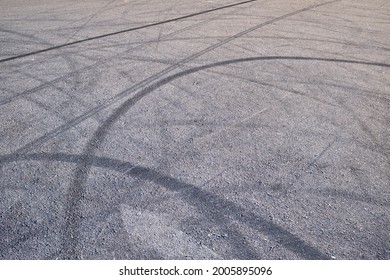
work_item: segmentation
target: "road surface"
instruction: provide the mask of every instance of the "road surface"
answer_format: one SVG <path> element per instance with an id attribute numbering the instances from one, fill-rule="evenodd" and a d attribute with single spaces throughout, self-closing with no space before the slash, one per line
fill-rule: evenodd
<path id="1" fill-rule="evenodd" d="M 84 1 L 2 0 L 0 12 L 0 259 L 390 259 L 390 95 L 390 2 L 386 0 L 292 0 L 214 1 L 168 0 L 88 0 Z"/>

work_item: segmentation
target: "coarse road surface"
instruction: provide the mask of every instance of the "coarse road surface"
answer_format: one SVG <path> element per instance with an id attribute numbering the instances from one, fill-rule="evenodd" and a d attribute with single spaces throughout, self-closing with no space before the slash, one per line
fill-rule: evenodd
<path id="1" fill-rule="evenodd" d="M 390 259 L 390 0 L 253 0 L 249 1 L 231 0 L 0 0 L 0 259 Z"/>

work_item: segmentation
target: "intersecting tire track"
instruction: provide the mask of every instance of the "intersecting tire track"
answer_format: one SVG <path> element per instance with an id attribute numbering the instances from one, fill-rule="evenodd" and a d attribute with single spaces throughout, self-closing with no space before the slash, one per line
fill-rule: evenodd
<path id="1" fill-rule="evenodd" d="M 39 91 L 58 82 L 78 74 L 83 71 L 91 69 L 101 64 L 105 61 L 115 58 L 122 54 L 142 48 L 151 43 L 155 43 L 155 39 L 151 41 L 147 41 L 136 46 L 137 47 L 132 47 L 123 52 L 121 52 L 103 59 L 100 59 L 96 62 L 92 64 L 77 70 L 73 71 L 70 73 L 49 81 L 33 88 L 27 90 L 23 92 L 7 98 L 0 100 L 0 106 L 7 104 L 19 98 L 22 98 L 29 95 Z M 222 16 L 230 14 L 232 12 L 228 12 L 228 13 L 215 16 L 215 17 L 204 20 L 183 28 L 167 34 L 160 38 L 167 38 L 173 35 L 179 34 L 190 29 L 192 29 L 201 25 L 206 24 L 213 20 L 220 18 Z M 62 53 L 51 56 L 51 58 L 58 57 L 66 56 L 70 54 L 79 54 L 79 52 L 62 52 Z M 107 100 L 104 100 L 103 103 L 110 102 L 111 99 Z M 4 32 L 8 32 L 13 33 L 12 31 L 4 30 Z M 88 50 L 94 50 L 94 47 Z M 112 48 L 112 45 L 108 46 Z"/>
<path id="2" fill-rule="evenodd" d="M 76 169 L 73 183 L 69 190 L 66 208 L 66 224 L 63 239 L 62 256 L 67 259 L 77 258 L 77 245 L 79 233 L 78 230 L 81 222 L 80 217 L 80 203 L 84 195 L 84 188 L 90 169 L 93 165 L 94 154 L 99 148 L 108 134 L 111 126 L 126 112 L 146 96 L 154 91 L 158 88 L 184 76 L 203 70 L 211 68 L 235 63 L 255 61 L 278 60 L 313 61 L 341 63 L 365 65 L 390 68 L 389 64 L 360 61 L 356 61 L 337 59 L 306 57 L 254 57 L 250 58 L 246 58 L 220 62 L 193 68 L 164 78 L 140 91 L 134 96 L 125 102 L 111 114 L 103 124 L 99 126 L 93 137 L 89 140 L 83 153 L 80 157 L 81 160 Z M 327 257 L 301 240 L 290 234 L 291 239 L 294 239 L 294 246 L 290 246 L 289 249 L 295 252 L 304 258 L 315 259 L 319 258 L 322 259 Z M 271 221 L 267 228 L 272 230 L 265 231 L 272 237 L 275 233 L 275 236 L 285 236 L 287 233 L 278 226 L 271 227 Z M 214 196 L 213 201 L 218 199 Z M 300 246 L 295 247 L 296 243 Z"/>
<path id="3" fill-rule="evenodd" d="M 212 9 L 191 14 L 171 19 L 166 20 L 137 27 L 131 28 L 97 36 L 75 41 L 39 50 L 28 53 L 23 54 L 10 57 L 4 59 L 0 59 L 0 63 L 2 63 L 26 57 L 33 55 L 42 53 L 62 48 L 82 43 L 90 41 L 104 38 L 125 33 L 156 26 L 168 23 L 173 22 L 192 17 L 228 8 L 253 2 L 257 1 L 259 0 L 249 0 L 245 1 Z"/>
<path id="4" fill-rule="evenodd" d="M 55 137 L 70 129 L 93 116 L 127 97 L 131 94 L 147 86 L 152 83 L 196 58 L 201 56 L 230 42 L 247 34 L 253 31 L 289 17 L 315 8 L 337 2 L 341 0 L 335 0 L 333 1 L 327 2 L 311 6 L 286 14 L 264 22 L 238 33 L 204 49 L 201 51 L 190 56 L 147 78 L 114 96 L 105 101 L 101 104 L 58 127 L 18 149 L 13 152 L 17 154 L 25 153 L 35 148 L 40 146 Z"/>
<path id="5" fill-rule="evenodd" d="M 149 86 L 141 82 L 137 87 L 147 86 L 124 103 L 110 115 L 104 123 L 98 127 L 92 138 L 87 144 L 81 157 L 81 161 L 76 168 L 73 182 L 68 191 L 65 214 L 65 226 L 63 232 L 61 255 L 63 259 L 78 259 L 77 247 L 80 235 L 79 230 L 81 222 L 80 211 L 80 206 L 85 190 L 85 185 L 92 163 L 92 159 L 95 153 L 99 148 L 108 133 L 110 127 L 120 116 L 134 105 L 145 96 L 157 88 L 177 78 L 207 68 L 211 67 L 210 65 L 196 68 L 172 75 L 157 82 Z M 335 0 L 310 6 L 278 17 L 245 30 L 184 59 L 178 63 L 168 68 L 153 76 L 149 83 L 155 81 L 184 64 L 210 51 L 220 47 L 248 33 L 286 18 L 315 8 L 337 2 L 340 0 Z M 305 248 L 304 252 L 299 250 L 297 253 L 309 254 L 311 258 L 326 257 L 309 245 L 306 245 L 302 240 L 300 248 Z M 128 91 L 125 91 L 115 97 L 120 99 L 128 95 Z M 104 108 L 108 107 L 110 103 L 106 103 Z M 245 60 L 235 60 L 236 63 Z M 230 62 L 223 62 L 224 65 Z M 214 67 L 220 64 L 213 64 Z M 138 90 L 136 88 L 131 91 Z"/>
<path id="6" fill-rule="evenodd" d="M 81 222 L 79 212 L 85 183 L 88 177 L 88 173 L 90 169 L 94 164 L 95 158 L 95 153 L 103 142 L 109 131 L 111 125 L 140 100 L 156 89 L 176 79 L 192 73 L 214 67 L 230 64 L 250 61 L 269 60 L 287 60 L 310 61 L 315 60 L 325 62 L 348 63 L 382 67 L 390 67 L 388 64 L 362 61 L 355 61 L 339 59 L 333 59 L 313 57 L 265 57 L 245 58 L 225 61 L 193 68 L 164 78 L 165 75 L 177 68 L 197 57 L 228 42 L 254 30 L 263 26 L 273 23 L 286 17 L 324 5 L 338 1 L 332 1 L 303 9 L 272 20 L 240 33 L 185 59 L 150 78 L 138 86 L 121 93 L 108 103 L 101 107 L 93 109 L 93 113 L 88 115 L 84 118 L 72 123 L 72 127 L 96 113 L 106 108 L 115 102 L 127 96 L 134 91 L 141 90 L 114 111 L 98 129 L 91 140 L 87 144 L 83 154 L 78 157 L 78 162 L 81 158 L 81 163 L 77 167 L 73 184 L 70 189 L 66 209 L 66 224 L 63 237 L 62 253 L 62 257 L 67 258 L 78 258 L 77 248 L 78 238 L 78 228 Z M 158 178 L 164 178 L 167 183 L 163 184 L 162 180 L 158 180 L 164 187 L 174 189 L 189 189 L 197 200 L 198 207 L 202 207 L 207 210 L 207 206 L 201 204 L 203 199 L 224 205 L 229 209 L 233 209 L 235 214 L 246 212 L 246 219 L 241 218 L 237 215 L 236 219 L 241 222 L 249 224 L 255 228 L 260 224 L 266 228 L 265 233 L 270 236 L 276 234 L 276 237 L 282 237 L 283 240 L 294 240 L 294 242 L 285 244 L 288 248 L 304 258 L 326 258 L 328 257 L 282 228 L 239 207 L 210 193 L 206 193 L 199 188 L 188 184 L 177 181 L 174 179 L 144 168 L 134 166 L 130 172 L 133 175 L 153 182 Z M 27 145 L 28 149 L 19 149 L 14 155 L 25 152 L 38 145 Z M 51 138 L 70 128 L 69 126 L 61 129 L 55 134 L 51 134 Z M 226 207 L 222 207 L 219 211 L 223 212 Z"/>

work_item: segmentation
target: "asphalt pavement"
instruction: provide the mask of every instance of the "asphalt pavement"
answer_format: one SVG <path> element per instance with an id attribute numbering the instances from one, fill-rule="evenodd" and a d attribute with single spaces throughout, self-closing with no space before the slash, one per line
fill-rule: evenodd
<path id="1" fill-rule="evenodd" d="M 0 259 L 390 259 L 390 2 L 386 0 L 254 0 L 250 1 L 230 0 L 63 0 L 1 0 L 0 9 Z"/>

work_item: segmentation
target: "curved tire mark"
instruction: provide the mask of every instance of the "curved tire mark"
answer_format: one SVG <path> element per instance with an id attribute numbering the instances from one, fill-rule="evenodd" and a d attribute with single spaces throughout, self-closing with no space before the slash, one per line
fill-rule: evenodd
<path id="1" fill-rule="evenodd" d="M 255 214 L 236 204 L 191 184 L 183 182 L 152 169 L 135 165 L 131 163 L 104 157 L 92 157 L 93 166 L 106 168 L 133 177 L 154 183 L 159 185 L 170 191 L 178 192 L 182 198 L 190 204 L 194 206 L 210 220 L 221 225 L 229 224 L 228 216 L 250 227 L 254 230 L 266 235 L 273 240 L 305 259 L 328 259 L 329 257 L 308 244 L 297 236 L 280 226 L 267 219 Z M 11 162 L 22 160 L 40 160 L 67 162 L 76 164 L 83 159 L 83 155 L 74 155 L 61 153 L 51 154 L 43 154 L 17 155 L 8 155 L 0 157 L 0 163 Z M 60 254 L 61 258 L 68 259 L 77 259 L 76 243 L 74 248 L 62 248 Z M 254 257 L 256 252 L 250 252 Z M 75 221 L 76 217 L 70 221 Z M 67 240 L 69 242 L 75 239 Z M 70 234 L 76 233 L 72 231 Z M 233 233 L 239 234 L 237 231 Z M 246 250 L 251 250 L 247 247 Z"/>
<path id="2" fill-rule="evenodd" d="M 160 87 L 165 85 L 179 78 L 204 70 L 215 67 L 238 63 L 256 61 L 288 60 L 299 61 L 313 61 L 355 64 L 390 68 L 389 64 L 370 62 L 339 59 L 307 57 L 290 57 L 272 56 L 270 57 L 256 57 L 236 59 L 214 63 L 197 67 L 171 75 L 156 82 L 140 91 L 117 108 L 97 130 L 87 144 L 82 155 L 80 157 L 81 160 L 76 169 L 74 180 L 69 189 L 66 210 L 66 223 L 64 231 L 62 253 L 64 258 L 70 259 L 77 258 L 77 248 L 79 233 L 78 231 L 81 221 L 80 211 L 81 207 L 81 201 L 85 191 L 84 187 L 88 178 L 88 174 L 93 164 L 94 154 L 100 147 L 109 132 L 112 125 L 130 109 L 145 97 Z M 307 249 L 308 255 L 299 250 L 299 254 L 304 257 L 314 258 L 314 256 L 311 248 L 301 245 Z M 212 200 L 220 200 L 220 198 L 213 196 Z M 197 191 L 198 194 L 204 196 L 204 194 Z"/>
<path id="3" fill-rule="evenodd" d="M 134 31 L 147 28 L 164 24 L 181 20 L 212 12 L 240 5 L 246 4 L 251 2 L 258 1 L 256 0 L 250 0 L 241 2 L 225 6 L 212 9 L 191 14 L 167 20 L 136 27 L 118 31 L 105 34 L 97 36 L 75 41 L 43 49 L 32 52 L 14 56 L 3 59 L 0 59 L 0 63 L 2 63 L 33 55 L 42 53 L 62 48 L 94 40 L 108 37 L 120 34 Z"/>
<path id="4" fill-rule="evenodd" d="M 215 44 L 210 46 L 205 49 L 186 58 L 167 68 L 144 80 L 136 84 L 130 88 L 118 94 L 107 100 L 102 104 L 75 118 L 63 125 L 58 127 L 35 140 L 16 150 L 15 153 L 24 153 L 36 147 L 41 145 L 56 136 L 70 129 L 78 124 L 126 97 L 130 94 L 138 90 L 159 79 L 165 75 L 182 66 L 186 63 L 209 52 L 226 44 L 251 32 L 258 29 L 274 23 L 294 15 L 322 6 L 341 1 L 339 0 L 335 0 L 333 1 L 327 2 L 307 7 L 272 19 L 245 30 L 223 40 Z"/>

